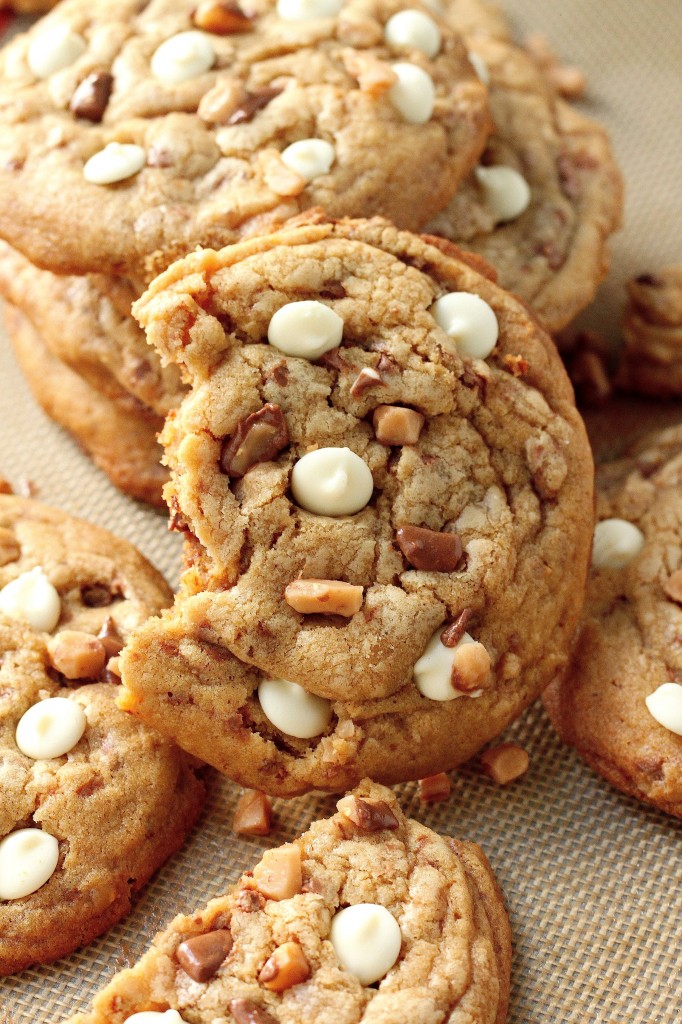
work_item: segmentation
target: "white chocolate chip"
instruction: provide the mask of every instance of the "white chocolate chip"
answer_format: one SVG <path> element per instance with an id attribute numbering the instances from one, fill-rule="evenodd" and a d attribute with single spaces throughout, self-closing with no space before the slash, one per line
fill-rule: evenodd
<path id="1" fill-rule="evenodd" d="M 483 58 L 478 54 L 470 50 L 467 54 L 468 59 L 481 83 L 487 86 L 490 84 L 490 75 L 488 67 Z"/>
<path id="2" fill-rule="evenodd" d="M 644 546 L 645 540 L 643 533 L 634 524 L 619 518 L 611 518 L 599 522 L 595 527 L 592 552 L 592 566 L 596 568 L 621 569 L 628 565 L 640 552 Z"/>
<path id="3" fill-rule="evenodd" d="M 336 954 L 344 969 L 356 976 L 362 985 L 370 985 L 384 977 L 395 963 L 400 953 L 402 938 L 398 922 L 384 906 L 368 903 L 360 903 L 343 909 L 334 916 L 331 923 L 330 940 Z"/>
<path id="4" fill-rule="evenodd" d="M 319 18 L 335 17 L 340 11 L 343 5 L 343 0 L 277 0 L 277 15 L 284 20 L 291 21 L 305 20 Z"/>
<path id="5" fill-rule="evenodd" d="M 392 65 L 392 71 L 397 75 L 397 81 L 389 90 L 387 95 L 392 105 L 409 124 L 423 124 L 429 121 L 432 115 L 435 101 L 435 90 L 432 79 L 424 70 L 416 65 L 408 63 L 397 63 Z"/>
<path id="6" fill-rule="evenodd" d="M 466 632 L 454 647 L 447 647 L 441 642 L 442 625 L 431 637 L 423 654 L 415 664 L 413 672 L 416 687 L 423 696 L 436 701 L 449 701 L 463 696 L 474 697 L 480 696 L 483 691 L 480 689 L 467 692 L 455 689 L 451 681 L 457 650 L 463 645 L 477 642 Z"/>
<path id="7" fill-rule="evenodd" d="M 316 300 L 306 300 L 286 304 L 273 315 L 268 328 L 268 341 L 272 345 L 288 355 L 315 360 L 328 351 L 339 346 L 342 340 L 344 324 L 342 318 L 328 306 Z"/>
<path id="8" fill-rule="evenodd" d="M 332 516 L 352 515 L 364 508 L 371 498 L 373 490 L 373 478 L 369 468 L 362 458 L 347 448 L 322 448 L 305 455 L 294 464 L 291 476 L 291 488 L 294 499 L 299 506 L 317 515 Z"/>
<path id="9" fill-rule="evenodd" d="M 675 683 L 669 682 L 661 685 L 651 694 L 645 698 L 646 705 L 651 715 L 658 723 L 671 732 L 682 737 L 682 685 Z"/>
<path id="10" fill-rule="evenodd" d="M 311 138 L 297 141 L 285 148 L 280 155 L 283 163 L 298 174 L 307 182 L 328 173 L 335 159 L 336 154 L 334 146 L 330 143 L 322 139 Z"/>
<path id="11" fill-rule="evenodd" d="M 531 190 L 525 178 L 513 168 L 502 166 L 476 167 L 475 172 L 476 177 L 484 192 L 486 206 L 491 210 L 497 222 L 506 222 L 516 219 L 527 209 L 531 198 Z"/>
<path id="12" fill-rule="evenodd" d="M 16 731 L 16 743 L 23 754 L 34 759 L 47 759 L 59 757 L 70 751 L 81 739 L 87 724 L 86 717 L 82 707 L 71 700 L 60 696 L 43 700 L 29 708 L 19 721 Z"/>
<path id="13" fill-rule="evenodd" d="M 121 144 L 113 141 L 91 157 L 84 166 L 83 173 L 86 180 L 94 184 L 103 185 L 111 184 L 125 180 L 137 174 L 144 166 L 146 162 L 146 154 L 143 148 L 134 144 Z"/>
<path id="14" fill-rule="evenodd" d="M 61 612 L 61 601 L 57 591 L 47 578 L 41 567 L 36 567 L 8 583 L 0 592 L 0 612 L 13 619 L 29 623 L 34 629 L 50 633 L 58 623 Z"/>
<path id="15" fill-rule="evenodd" d="M 270 722 L 284 733 L 297 738 L 306 739 L 318 736 L 325 731 L 332 717 L 332 707 L 330 701 L 317 695 L 309 693 L 297 683 L 279 679 L 266 679 L 261 682 L 258 688 L 258 698 L 264 713 Z"/>
<path id="16" fill-rule="evenodd" d="M 37 78 L 44 79 L 74 63 L 86 52 L 87 45 L 83 37 L 73 32 L 67 24 L 64 23 L 41 30 L 32 41 L 28 49 L 27 58 L 30 70 Z"/>
<path id="17" fill-rule="evenodd" d="M 0 842 L 0 900 L 12 900 L 22 898 L 36 891 L 46 883 L 55 871 L 59 856 L 58 842 L 55 837 L 37 828 L 24 828 L 11 833 Z"/>
<path id="18" fill-rule="evenodd" d="M 435 21 L 427 15 L 420 11 L 412 9 L 405 9 L 393 15 L 386 24 L 384 33 L 386 42 L 391 46 L 398 48 L 411 48 L 418 49 L 430 58 L 435 57 L 441 48 L 441 33 Z"/>
<path id="19" fill-rule="evenodd" d="M 152 56 L 150 69 L 156 78 L 169 84 L 177 84 L 200 76 L 210 70 L 215 61 L 216 54 L 213 46 L 207 35 L 198 31 L 186 31 L 173 36 L 160 45 Z"/>
<path id="20" fill-rule="evenodd" d="M 184 1018 L 175 1009 L 169 1009 L 164 1012 L 156 1011 L 144 1011 L 136 1013 L 126 1018 L 123 1024 L 185 1024 Z"/>
<path id="21" fill-rule="evenodd" d="M 477 295 L 466 292 L 452 292 L 441 297 L 430 307 L 430 311 L 438 324 L 455 343 L 457 351 L 461 356 L 484 359 L 492 352 L 498 340 L 499 328 L 495 313 L 489 305 Z"/>

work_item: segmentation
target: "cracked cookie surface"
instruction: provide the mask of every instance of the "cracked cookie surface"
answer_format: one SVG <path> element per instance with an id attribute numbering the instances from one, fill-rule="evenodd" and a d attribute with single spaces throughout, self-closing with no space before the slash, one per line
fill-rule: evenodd
<path id="1" fill-rule="evenodd" d="M 503 899 L 484 854 L 476 844 L 442 837 L 403 814 L 393 792 L 365 781 L 356 791 L 339 802 L 337 814 L 316 822 L 295 843 L 267 852 L 260 865 L 243 875 L 234 891 L 215 899 L 193 915 L 179 916 L 155 938 L 154 945 L 133 968 L 122 972 L 95 998 L 92 1011 L 72 1017 L 70 1024 L 123 1024 L 131 1014 L 154 1009 L 160 1015 L 170 1008 L 179 1013 L 179 1020 L 195 1024 L 251 1021 L 265 1024 L 302 1024 L 316 1018 L 323 1024 L 426 1022 L 430 1024 L 501 1024 L 506 1019 L 511 952 L 510 932 Z M 398 959 L 371 988 L 347 968 L 332 939 L 332 924 L 341 909 L 367 903 L 388 912 L 401 931 Z M 286 892 L 259 889 L 259 870 L 274 854 L 296 862 L 297 880 Z M 265 969 L 284 957 L 284 949 L 300 968 L 295 975 Z M 372 958 L 381 945 L 380 934 L 373 941 Z M 358 808 L 372 811 L 358 819 Z M 212 962 L 208 954 L 220 947 Z"/>
<path id="2" fill-rule="evenodd" d="M 682 738 L 652 716 L 645 701 L 664 684 L 682 682 L 682 431 L 676 426 L 641 440 L 627 458 L 601 465 L 597 471 L 597 519 L 623 521 L 636 529 L 635 540 L 619 561 L 630 555 L 624 565 L 593 565 L 588 579 L 587 600 L 571 666 L 562 683 L 551 685 L 543 696 L 552 721 L 564 740 L 574 746 L 589 765 L 619 790 L 682 818 Z"/>
<path id="3" fill-rule="evenodd" d="M 0 234 L 35 263 L 62 273 L 109 272 L 148 276 L 197 244 L 220 245 L 318 204 L 334 215 L 381 213 L 412 229 L 445 204 L 479 155 L 489 128 L 486 92 L 468 63 L 463 42 L 443 23 L 438 24 L 439 49 L 432 58 L 416 46 L 388 44 L 384 39 L 385 25 L 403 7 L 392 0 L 347 0 L 332 17 L 296 15 L 296 2 L 255 0 L 226 27 L 199 33 L 192 0 L 101 0 L 96 10 L 82 0 L 67 0 L 26 34 L 10 42 L 1 56 L 0 118 L 4 126 L 0 157 Z M 324 147 L 322 164 L 292 165 L 280 156 L 291 144 L 312 139 Z M 393 67 L 408 68 L 407 79 L 397 78 Z M 92 168 L 85 163 L 104 150 Z M 102 174 L 109 183 L 94 183 Z"/>
<path id="4" fill-rule="evenodd" d="M 175 525 L 187 535 L 187 566 L 174 610 L 140 630 L 123 655 L 124 705 L 246 784 L 281 792 L 345 788 L 367 774 L 384 782 L 427 776 L 464 760 L 513 718 L 564 665 L 580 605 L 592 528 L 590 454 L 566 377 L 553 346 L 522 306 L 465 262 L 458 251 L 443 252 L 425 240 L 399 231 L 383 221 L 326 223 L 309 221 L 220 252 L 201 252 L 173 266 L 135 307 L 161 355 L 180 364 L 193 389 L 165 427 L 163 438 L 172 478 L 166 493 Z M 310 512 L 292 492 L 304 463 L 326 451 L 339 452 L 370 486 L 352 514 Z M 315 361 L 286 354 L 266 339 L 275 314 L 297 306 L 308 302 L 342 325 L 343 340 Z M 430 311 L 434 301 L 456 291 L 485 308 L 499 326 L 499 339 L 487 359 L 463 356 Z M 450 622 L 450 646 L 473 639 L 444 693 L 417 688 L 412 674 L 429 643 Z M 274 727 L 262 679 L 284 680 L 314 716 L 307 734 Z M 231 453 L 254 427 L 279 438 L 271 449 L 235 472 Z"/>
<path id="5" fill-rule="evenodd" d="M 39 888 L 20 897 L 4 890 L 16 881 L 9 854 L 3 853 L 0 901 L 0 974 L 13 973 L 31 964 L 52 961 L 101 934 L 129 911 L 132 896 L 182 842 L 202 807 L 204 790 L 194 762 L 158 733 L 120 712 L 115 703 L 118 680 L 106 660 L 148 615 L 159 611 L 171 598 L 165 582 L 133 547 L 99 528 L 26 499 L 2 495 L 0 503 L 0 842 L 25 828 L 56 847 L 56 868 Z M 54 697 L 77 707 L 83 733 L 66 752 L 52 756 L 33 748 L 29 754 L 17 728 L 31 708 L 43 713 Z M 27 578 L 39 568 L 42 581 L 57 592 L 58 622 L 49 632 L 9 615 L 7 586 Z M 40 726 L 32 741 L 40 745 L 55 723 Z M 24 864 L 15 863 L 17 876 Z"/>
<path id="6" fill-rule="evenodd" d="M 593 298 L 598 284 L 605 276 L 609 265 L 608 237 L 619 227 L 622 207 L 622 183 L 605 129 L 555 96 L 547 81 L 527 54 L 509 43 L 474 36 L 467 40 L 471 50 L 485 64 L 490 78 L 490 104 L 495 127 L 482 158 L 482 164 L 460 187 L 448 206 L 431 220 L 427 229 L 481 255 L 498 272 L 498 283 L 530 304 L 547 330 L 554 332 L 566 325 Z M 528 190 L 521 201 L 516 198 L 519 174 Z M 508 178 L 497 182 L 489 177 L 503 169 Z"/>

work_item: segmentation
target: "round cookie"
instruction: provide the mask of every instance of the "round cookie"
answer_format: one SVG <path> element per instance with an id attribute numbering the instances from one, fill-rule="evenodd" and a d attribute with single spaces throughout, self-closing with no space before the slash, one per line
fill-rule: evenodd
<path id="1" fill-rule="evenodd" d="M 549 332 L 559 331 L 591 301 L 609 266 L 608 237 L 619 227 L 622 207 L 622 184 L 606 132 L 600 125 L 584 116 L 558 98 L 527 53 L 505 42 L 476 36 L 468 40 L 472 53 L 484 63 L 489 79 L 491 111 L 496 128 L 488 143 L 480 165 L 458 190 L 448 206 L 431 220 L 426 230 L 445 237 L 482 256 L 497 272 L 499 284 L 527 301 Z"/>
<path id="2" fill-rule="evenodd" d="M 304 223 L 224 250 L 194 254 L 159 277 L 135 310 L 162 356 L 180 363 L 193 388 L 162 434 L 172 478 L 166 490 L 174 525 L 188 537 L 186 572 L 174 610 L 142 627 L 124 653 L 122 704 L 243 783 L 281 793 L 346 788 L 365 774 L 387 783 L 434 774 L 465 760 L 516 716 L 564 666 L 581 605 L 592 531 L 592 463 L 584 431 L 556 350 L 523 306 L 477 272 L 453 246 L 449 254 L 378 219 L 370 222 Z M 285 353 L 307 342 L 303 310 L 328 350 L 317 359 Z"/>
<path id="3" fill-rule="evenodd" d="M 37 268 L 16 250 L 0 241 L 0 294 L 30 320 L 53 356 L 66 364 L 96 390 L 113 399 L 120 399 L 122 389 L 162 417 L 177 405 L 184 391 L 176 367 L 162 367 L 157 354 L 147 344 L 144 334 L 131 316 L 130 307 L 139 294 L 127 279 L 101 275 L 61 276 Z"/>
<path id="4" fill-rule="evenodd" d="M 47 414 L 72 435 L 86 453 L 120 490 L 135 498 L 164 508 L 162 490 L 168 474 L 161 464 L 162 451 L 156 439 L 163 420 L 130 395 L 123 392 L 114 379 L 100 371 L 102 390 L 97 390 L 52 354 L 33 324 L 13 306 L 5 305 L 5 324 L 10 342 L 35 398 Z"/>
<path id="5" fill-rule="evenodd" d="M 0 495 L 0 851 L 0 974 L 7 974 L 60 957 L 97 936 L 128 913 L 133 895 L 182 842 L 201 809 L 205 790 L 193 761 L 153 730 L 119 712 L 115 703 L 118 679 L 108 658 L 124 643 L 131 630 L 168 603 L 172 595 L 161 577 L 131 545 L 92 525 L 24 498 Z"/>
<path id="6" fill-rule="evenodd" d="M 671 397 L 682 395 L 682 264 L 665 268 L 653 274 L 643 274 L 628 282 L 627 288 L 629 299 L 624 316 L 623 329 L 624 344 L 621 351 L 616 383 L 621 390 L 659 397 Z"/>
<path id="7" fill-rule="evenodd" d="M 198 9 L 194 0 L 153 0 L 140 10 L 138 0 L 100 0 L 95 9 L 83 0 L 67 0 L 29 32 L 11 42 L 0 57 L 0 119 L 4 126 L 0 157 L 0 234 L 37 264 L 61 273 L 105 272 L 145 278 L 197 244 L 221 245 L 313 206 L 322 205 L 332 215 L 383 213 L 407 228 L 417 227 L 445 204 L 481 153 L 489 128 L 486 91 L 473 72 L 461 40 L 425 8 L 421 15 L 429 24 L 428 44 L 410 32 L 406 43 L 385 41 L 386 25 L 404 6 L 396 0 L 350 0 L 301 4 L 295 0 L 252 0 L 246 14 L 237 7 L 220 18 L 220 4 Z"/>
<path id="8" fill-rule="evenodd" d="M 682 428 L 674 427 L 643 439 L 626 458 L 600 466 L 597 471 L 598 523 L 585 609 L 572 663 L 563 681 L 550 686 L 543 697 L 551 718 L 563 739 L 575 747 L 590 766 L 621 791 L 682 818 L 682 580 L 681 539 L 682 533 Z M 655 698 L 652 714 L 647 703 L 661 685 L 676 684 Z M 677 733 L 671 730 L 677 705 Z M 664 714 L 655 706 L 662 701 Z"/>
<path id="9" fill-rule="evenodd" d="M 404 816 L 393 793 L 367 781 L 339 802 L 337 814 L 315 823 L 296 841 L 265 853 L 260 863 L 242 876 L 236 888 L 190 916 L 179 916 L 155 938 L 153 945 L 136 965 L 119 973 L 95 999 L 92 1011 L 73 1016 L 68 1024 L 124 1024 L 144 1012 L 146 1022 L 209 1024 L 217 1019 L 254 1024 L 316 1020 L 344 1024 L 359 1022 L 448 1021 L 452 1024 L 504 1024 L 509 994 L 511 936 L 502 896 L 483 852 L 475 844 L 442 837 Z"/>

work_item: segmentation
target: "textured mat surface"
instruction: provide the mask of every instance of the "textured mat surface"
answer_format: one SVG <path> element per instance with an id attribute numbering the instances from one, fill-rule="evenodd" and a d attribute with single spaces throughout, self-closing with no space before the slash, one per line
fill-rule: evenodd
<path id="1" fill-rule="evenodd" d="M 402 787 L 402 798 L 409 812 L 442 832 L 477 840 L 486 851 L 508 899 L 515 941 L 511 1024 L 674 1024 L 682 1019 L 679 972 L 682 961 L 682 825 L 618 795 L 558 743 L 540 707 L 534 708 L 509 732 L 530 751 L 531 767 L 526 778 L 506 790 L 497 788 L 470 766 L 455 775 L 450 803 L 427 810 L 420 805 L 413 786 Z M 615 242 L 613 273 L 585 320 L 615 336 L 624 279 L 634 273 L 682 258 L 679 231 L 682 197 L 682 156 L 679 138 L 679 65 L 682 36 L 682 4 L 677 0 L 603 0 L 598 6 L 587 0 L 507 0 L 506 6 L 517 31 L 546 30 L 559 52 L 589 73 L 589 99 L 584 107 L 609 125 L 627 180 L 627 226 Z M 330 812 L 334 801 L 325 797 L 276 803 L 278 827 L 266 841 L 238 840 L 229 829 L 238 789 L 217 779 L 205 814 L 184 849 L 147 886 L 129 918 L 89 948 L 53 965 L 0 981 L 0 1020 L 5 1024 L 56 1024 L 87 1004 L 92 994 L 118 969 L 141 955 L 155 930 L 177 912 L 199 907 L 259 858 L 264 845 L 275 845 L 304 829 L 314 817 Z M 38 410 L 0 337 L 0 472 L 20 490 L 31 482 L 41 499 L 92 520 L 133 541 L 172 581 L 177 571 L 180 544 L 166 531 L 163 517 L 118 495 L 69 439 Z M 651 407 L 641 403 L 641 418 L 627 420 L 630 433 L 644 428 Z M 608 417 L 600 413 L 599 434 L 609 430 Z M 675 406 L 666 407 L 665 418 L 676 418 Z"/>

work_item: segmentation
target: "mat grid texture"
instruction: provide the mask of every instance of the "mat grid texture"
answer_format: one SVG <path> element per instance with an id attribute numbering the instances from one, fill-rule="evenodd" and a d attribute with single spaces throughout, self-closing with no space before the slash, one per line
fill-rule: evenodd
<path id="1" fill-rule="evenodd" d="M 405 810 L 439 832 L 475 840 L 485 849 L 506 896 L 515 937 L 510 1024 L 679 1024 L 682 1020 L 682 824 L 617 794 L 558 742 L 540 705 L 535 706 L 507 733 L 531 753 L 529 775 L 509 788 L 495 787 L 473 764 L 453 774 L 453 793 L 448 803 L 427 808 L 419 802 L 414 784 L 399 788 Z M 549 0 L 541 6 L 531 0 L 507 0 L 506 6 L 518 31 L 546 30 L 558 51 L 588 72 L 591 97 L 585 108 L 610 126 L 628 184 L 627 226 L 614 245 L 614 272 L 583 321 L 616 336 L 623 281 L 633 273 L 682 258 L 679 230 L 682 187 L 679 116 L 682 4 L 677 0 L 603 0 L 598 6 L 584 0 Z M 314 796 L 275 804 L 278 825 L 268 839 L 248 841 L 233 835 L 231 821 L 239 789 L 214 775 L 207 808 L 184 848 L 146 886 L 128 918 L 90 946 L 55 964 L 0 981 L 0 1023 L 7 1024 L 58 1024 L 83 1007 L 116 970 L 134 961 L 173 914 L 199 908 L 259 859 L 263 849 L 290 839 L 317 817 L 333 811 L 334 798 Z M 120 495 L 85 458 L 74 443 L 37 409 L 0 333 L 0 473 L 20 489 L 33 485 L 40 499 L 100 524 L 137 544 L 172 583 L 177 579 L 180 551 L 179 539 L 167 532 L 164 517 Z"/>

